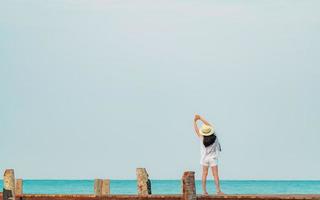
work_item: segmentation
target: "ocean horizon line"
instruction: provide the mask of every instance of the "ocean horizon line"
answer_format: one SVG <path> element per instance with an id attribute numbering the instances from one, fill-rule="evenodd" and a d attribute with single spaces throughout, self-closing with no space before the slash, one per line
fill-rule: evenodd
<path id="1" fill-rule="evenodd" d="M 317 182 L 320 181 L 319 179 L 220 179 L 220 181 L 313 181 Z M 101 177 L 96 177 L 98 178 L 84 179 L 74 179 L 72 178 L 68 179 L 62 178 L 64 179 L 50 178 L 25 178 L 27 179 L 22 178 L 18 178 L 18 179 L 22 179 L 25 181 L 92 181 L 96 179 L 101 179 Z M 152 181 L 181 181 L 181 179 L 149 179 Z M 111 181 L 136 181 L 136 179 L 111 179 L 105 178 Z M 195 179 L 195 181 L 201 181 L 201 179 Z M 206 181 L 214 181 L 210 179 L 209 179 Z M 3 179 L 0 179 L 0 181 L 3 181 Z"/>

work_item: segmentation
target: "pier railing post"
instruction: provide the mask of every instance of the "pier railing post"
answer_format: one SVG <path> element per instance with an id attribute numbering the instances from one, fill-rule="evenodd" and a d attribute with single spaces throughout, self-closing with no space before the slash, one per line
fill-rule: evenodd
<path id="1" fill-rule="evenodd" d="M 104 179 L 102 182 L 102 190 L 101 188 L 102 195 L 109 195 L 110 193 L 110 180 L 108 179 Z"/>
<path id="2" fill-rule="evenodd" d="M 94 182 L 94 191 L 95 195 L 99 196 L 103 195 L 107 195 L 110 194 L 110 180 L 108 179 L 95 179 Z"/>
<path id="3" fill-rule="evenodd" d="M 23 193 L 23 180 L 21 179 L 16 179 L 15 192 L 16 195 L 22 195 Z"/>
<path id="4" fill-rule="evenodd" d="M 12 169 L 6 169 L 4 174 L 3 181 L 3 200 L 15 200 L 15 181 L 14 170 Z"/>
<path id="5" fill-rule="evenodd" d="M 137 185 L 138 195 L 147 195 L 152 193 L 151 190 L 151 182 L 148 177 L 149 177 L 147 172 L 145 168 L 137 168 L 136 171 L 137 181 Z"/>
<path id="6" fill-rule="evenodd" d="M 183 200 L 195 200 L 197 199 L 196 194 L 195 179 L 195 175 L 194 177 L 195 172 L 191 171 L 185 171 L 182 178 L 182 186 Z"/>

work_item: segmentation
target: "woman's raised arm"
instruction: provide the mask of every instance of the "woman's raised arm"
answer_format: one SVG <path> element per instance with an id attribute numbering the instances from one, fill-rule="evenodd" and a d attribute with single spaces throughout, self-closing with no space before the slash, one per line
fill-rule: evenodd
<path id="1" fill-rule="evenodd" d="M 202 117 L 200 115 L 199 118 L 205 125 L 211 126 L 211 124 Z"/>
<path id="2" fill-rule="evenodd" d="M 197 125 L 197 120 L 201 118 L 200 117 L 199 115 L 195 115 L 194 120 L 194 128 L 197 135 L 198 136 L 200 137 L 201 136 L 199 130 L 198 126 Z"/>

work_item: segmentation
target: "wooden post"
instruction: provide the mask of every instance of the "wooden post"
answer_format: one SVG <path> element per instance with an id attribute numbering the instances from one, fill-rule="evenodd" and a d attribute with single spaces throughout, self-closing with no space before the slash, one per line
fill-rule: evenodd
<path id="1" fill-rule="evenodd" d="M 99 196 L 103 195 L 107 195 L 110 194 L 110 180 L 106 179 L 95 179 L 94 184 L 94 189 L 95 195 Z"/>
<path id="2" fill-rule="evenodd" d="M 195 178 L 194 176 L 195 172 L 191 171 L 185 171 L 182 178 L 182 186 L 183 200 L 195 200 L 197 199 L 196 195 Z"/>
<path id="3" fill-rule="evenodd" d="M 16 179 L 16 183 L 15 192 L 16 195 L 22 195 L 23 193 L 23 180 L 21 179 Z"/>
<path id="4" fill-rule="evenodd" d="M 102 184 L 102 179 L 95 179 L 94 182 L 94 191 L 95 195 L 100 196 L 102 195 L 102 190 L 101 192 Z"/>
<path id="5" fill-rule="evenodd" d="M 102 190 L 101 188 L 102 195 L 109 195 L 110 193 L 110 180 L 108 179 L 104 179 L 102 182 Z"/>
<path id="6" fill-rule="evenodd" d="M 147 195 L 152 193 L 151 190 L 151 182 L 148 178 L 148 174 L 145 168 L 138 168 L 136 169 L 137 183 L 138 195 Z"/>
<path id="7" fill-rule="evenodd" d="M 15 200 L 15 183 L 14 170 L 12 169 L 6 169 L 4 174 L 3 183 L 3 200 Z"/>

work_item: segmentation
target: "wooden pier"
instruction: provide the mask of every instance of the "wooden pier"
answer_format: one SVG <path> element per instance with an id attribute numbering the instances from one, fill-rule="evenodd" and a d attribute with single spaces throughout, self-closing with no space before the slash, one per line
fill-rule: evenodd
<path id="1" fill-rule="evenodd" d="M 143 168 L 137 168 L 137 195 L 115 195 L 110 193 L 110 180 L 106 179 L 95 179 L 94 188 L 94 194 L 27 194 L 23 194 L 23 179 L 15 179 L 13 169 L 7 169 L 4 174 L 3 183 L 3 193 L 0 193 L 0 198 L 4 200 L 320 200 L 320 194 L 310 194 L 306 195 L 302 194 L 280 195 L 196 195 L 194 172 L 190 171 L 184 172 L 182 178 L 182 193 L 174 195 L 157 195 L 151 194 L 151 183 L 148 177 L 147 171 Z"/>
<path id="2" fill-rule="evenodd" d="M 17 195 L 15 199 L 22 200 L 182 200 L 183 196 L 182 194 L 170 195 L 141 195 L 143 196 L 137 195 L 103 195 L 101 196 L 85 194 L 81 195 L 77 195 L 73 194 L 72 195 L 58 194 L 24 194 L 22 195 Z M 312 195 L 293 194 L 289 195 L 207 195 L 209 196 L 201 195 L 196 195 L 197 200 L 320 200 L 320 195 Z M 2 198 L 2 193 L 0 193 L 0 198 Z"/>

